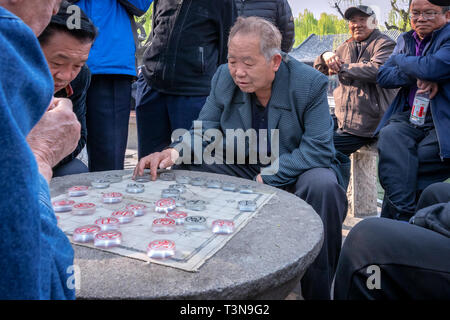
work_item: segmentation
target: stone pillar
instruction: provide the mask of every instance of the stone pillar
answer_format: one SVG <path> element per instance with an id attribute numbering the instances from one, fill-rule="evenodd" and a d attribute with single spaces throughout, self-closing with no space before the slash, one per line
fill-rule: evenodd
<path id="1" fill-rule="evenodd" d="M 377 214 L 377 164 L 376 160 L 377 152 L 375 145 L 371 145 L 363 147 L 351 155 L 351 167 L 350 180 L 347 192 L 347 197 L 349 202 L 348 215 L 352 217 L 363 217 L 375 215 Z"/>

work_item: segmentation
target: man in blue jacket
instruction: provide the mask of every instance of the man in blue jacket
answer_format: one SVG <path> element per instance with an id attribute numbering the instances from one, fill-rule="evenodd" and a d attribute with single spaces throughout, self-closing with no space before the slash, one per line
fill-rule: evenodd
<path id="1" fill-rule="evenodd" d="M 150 7 L 152 0 L 104 0 L 100 1 L 88 0 L 72 0 L 87 14 L 99 30 L 99 34 L 91 50 L 87 64 L 92 74 L 91 82 L 86 101 L 87 110 L 86 121 L 88 135 L 87 144 L 90 171 L 98 171 L 123 169 L 128 133 L 129 118 L 131 107 L 131 83 L 136 74 L 135 54 L 136 48 L 133 33 L 134 24 L 131 16 L 142 16 Z"/>
<path id="2" fill-rule="evenodd" d="M 402 220 L 407 220 L 414 214 L 418 196 L 430 184 L 443 181 L 450 177 L 450 24 L 450 7 L 443 7 L 435 5 L 426 0 L 412 0 L 410 11 L 412 30 L 401 35 L 393 54 L 380 70 L 377 79 L 381 87 L 388 88 L 401 88 L 379 125 L 377 132 L 381 129 L 378 145 L 379 153 L 379 175 L 385 194 L 381 216 Z M 409 120 L 416 92 L 430 92 L 430 105 L 425 118 L 425 123 L 421 126 L 413 125 Z"/>
<path id="3" fill-rule="evenodd" d="M 51 168 L 74 149 L 80 136 L 80 125 L 77 121 L 69 99 L 54 99 L 52 103 L 53 83 L 50 72 L 36 37 L 41 33 L 49 22 L 52 14 L 57 13 L 61 0 L 0 0 L 0 124 L 0 144 L 2 148 L 0 155 L 0 188 L 3 192 L 0 196 L 0 233 L 2 237 L 0 244 L 0 299 L 74 299 L 75 293 L 73 279 L 73 250 L 68 239 L 57 226 L 57 221 L 51 205 L 48 184 L 51 177 Z M 37 125 L 38 121 L 49 125 L 53 130 L 42 136 L 42 132 Z M 51 102 L 51 110 L 45 112 Z"/>

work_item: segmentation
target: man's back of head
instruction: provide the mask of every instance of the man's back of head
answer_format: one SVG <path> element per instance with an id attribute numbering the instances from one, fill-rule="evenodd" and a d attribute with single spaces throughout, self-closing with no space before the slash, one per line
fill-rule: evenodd
<path id="1" fill-rule="evenodd" d="M 62 0 L 0 0 L 0 5 L 20 18 L 32 29 L 36 36 L 39 36 L 48 24 L 50 20 L 52 15 L 55 15 L 58 11 L 61 4 Z"/>

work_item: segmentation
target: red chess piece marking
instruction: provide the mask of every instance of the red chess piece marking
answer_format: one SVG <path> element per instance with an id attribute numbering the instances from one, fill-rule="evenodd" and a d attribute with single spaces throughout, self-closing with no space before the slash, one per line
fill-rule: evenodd
<path id="1" fill-rule="evenodd" d="M 120 238 L 122 236 L 121 232 L 117 231 L 105 231 L 107 232 L 102 232 L 95 235 L 96 239 L 103 240 L 112 240 Z"/>
<path id="2" fill-rule="evenodd" d="M 169 218 L 176 219 L 184 218 L 187 217 L 187 213 L 180 211 L 173 211 L 168 213 L 165 215 Z"/>
<path id="3" fill-rule="evenodd" d="M 155 219 L 153 222 L 154 225 L 175 225 L 175 221 L 173 219 L 165 218 L 161 218 L 159 219 Z"/>
<path id="4" fill-rule="evenodd" d="M 95 224 L 110 224 L 119 223 L 119 220 L 115 218 L 101 218 L 97 220 L 96 219 Z"/>
<path id="5" fill-rule="evenodd" d="M 134 216 L 134 213 L 130 211 L 125 211 L 121 210 L 123 211 L 116 211 L 112 213 L 112 216 L 121 216 L 123 217 Z"/>
<path id="6" fill-rule="evenodd" d="M 131 204 L 126 207 L 127 210 L 141 210 L 146 208 L 146 206 L 145 205 L 137 204 Z"/>
<path id="7" fill-rule="evenodd" d="M 74 233 L 83 234 L 93 233 L 97 233 L 97 232 L 101 231 L 101 228 L 97 226 L 87 226 L 83 227 L 80 227 L 76 229 L 75 229 Z"/>
<path id="8" fill-rule="evenodd" d="M 62 200 L 60 201 L 56 201 L 52 203 L 54 207 L 55 206 L 66 206 L 75 204 L 75 201 L 71 200 Z"/>
<path id="9" fill-rule="evenodd" d="M 148 247 L 151 249 L 172 249 L 175 247 L 175 243 L 173 241 L 167 240 L 155 240 L 150 243 Z"/>
<path id="10" fill-rule="evenodd" d="M 86 186 L 75 186 L 70 188 L 69 187 L 69 191 L 83 191 L 88 190 L 88 187 Z"/>
<path id="11" fill-rule="evenodd" d="M 171 198 L 164 198 L 162 199 L 161 199 L 156 202 L 156 206 L 159 207 L 166 207 L 175 205 L 175 200 Z"/>
<path id="12" fill-rule="evenodd" d="M 122 197 L 122 194 L 117 192 L 112 192 L 110 193 L 106 193 L 102 196 L 105 197 Z"/>
<path id="13" fill-rule="evenodd" d="M 80 203 L 73 206 L 76 209 L 87 209 L 95 207 L 95 204 L 93 203 Z"/>

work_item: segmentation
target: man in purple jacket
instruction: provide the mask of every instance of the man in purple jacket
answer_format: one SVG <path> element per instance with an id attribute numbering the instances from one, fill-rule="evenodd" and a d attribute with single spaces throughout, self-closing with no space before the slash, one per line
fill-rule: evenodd
<path id="1" fill-rule="evenodd" d="M 132 81 L 136 76 L 135 53 L 136 49 L 134 35 L 135 28 L 134 17 L 143 15 L 149 8 L 153 0 L 70 0 L 84 11 L 98 29 L 99 33 L 92 47 L 87 64 L 91 71 L 92 77 L 86 100 L 87 149 L 90 171 L 120 170 L 124 168 L 124 160 L 127 143 L 129 119 L 131 107 L 131 89 Z"/>

